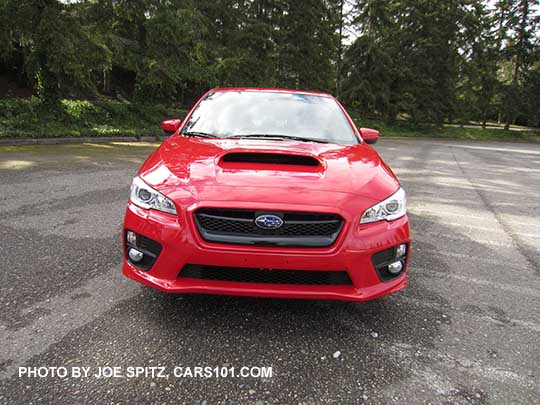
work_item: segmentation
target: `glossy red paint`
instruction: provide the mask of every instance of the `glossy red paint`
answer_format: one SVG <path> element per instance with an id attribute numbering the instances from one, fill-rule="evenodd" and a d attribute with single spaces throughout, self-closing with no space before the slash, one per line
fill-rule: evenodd
<path id="1" fill-rule="evenodd" d="M 174 134 L 180 127 L 182 123 L 182 120 L 178 119 L 171 119 L 167 120 L 162 121 L 162 130 L 166 133 L 164 134 L 170 135 Z"/>
<path id="2" fill-rule="evenodd" d="M 146 285 L 166 292 L 261 296 L 365 301 L 396 292 L 406 287 L 406 271 L 392 281 L 382 282 L 372 264 L 372 255 L 377 252 L 410 241 L 407 215 L 393 221 L 382 221 L 360 225 L 360 219 L 365 210 L 395 193 L 400 186 L 396 177 L 375 151 L 365 141 L 355 145 L 344 145 L 281 141 L 237 139 L 211 139 L 184 137 L 178 134 L 191 115 L 193 109 L 180 126 L 142 165 L 139 175 L 146 183 L 172 200 L 176 207 L 177 215 L 141 208 L 130 202 L 127 207 L 124 227 L 159 242 L 162 246 L 162 251 L 150 271 L 141 271 L 124 259 L 123 271 L 125 275 Z M 194 211 L 202 207 L 238 208 L 265 211 L 300 211 L 339 214 L 344 220 L 343 228 L 333 246 L 322 248 L 288 248 L 209 243 L 201 238 L 194 219 Z M 216 281 L 178 277 L 180 271 L 187 263 L 202 265 L 292 270 L 348 271 L 353 286 L 330 286 L 261 284 L 244 282 Z M 303 167 L 290 165 L 223 162 L 221 157 L 230 152 L 286 153 L 313 157 L 321 163 L 317 166 Z M 291 90 L 242 88 L 238 89 L 216 89 L 212 91 L 268 91 L 291 92 Z M 340 106 L 357 136 L 361 135 L 344 109 Z M 332 97 L 324 93 L 306 92 L 304 93 Z"/>
<path id="3" fill-rule="evenodd" d="M 380 133 L 377 130 L 369 128 L 361 128 L 360 131 L 362 138 L 365 142 L 369 144 L 373 144 L 377 142 L 379 138 Z"/>

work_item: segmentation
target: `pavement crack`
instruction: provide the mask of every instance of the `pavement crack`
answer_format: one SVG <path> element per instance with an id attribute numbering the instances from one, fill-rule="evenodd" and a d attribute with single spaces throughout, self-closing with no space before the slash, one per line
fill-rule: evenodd
<path id="1" fill-rule="evenodd" d="M 508 224 L 495 209 L 492 205 L 480 186 L 474 182 L 465 170 L 460 162 L 457 158 L 453 148 L 451 145 L 451 150 L 453 158 L 459 170 L 474 190 L 482 202 L 492 214 L 503 230 L 509 237 L 517 251 L 518 251 L 525 260 L 530 268 L 538 276 L 540 276 L 540 263 L 533 255 L 532 256 L 520 237 L 514 232 Z"/>

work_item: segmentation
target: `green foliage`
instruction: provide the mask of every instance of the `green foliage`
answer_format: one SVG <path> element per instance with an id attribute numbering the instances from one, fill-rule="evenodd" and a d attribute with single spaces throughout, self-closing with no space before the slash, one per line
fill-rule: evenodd
<path id="1" fill-rule="evenodd" d="M 109 121 L 99 124 L 94 118 L 104 113 L 131 120 L 131 108 L 142 103 L 189 104 L 209 88 L 221 86 L 287 87 L 337 92 L 344 103 L 366 115 L 391 122 L 402 115 L 417 124 L 428 122 L 441 127 L 446 122 L 488 121 L 503 120 L 508 128 L 512 122 L 540 126 L 540 31 L 539 0 L 386 0 L 89 0 L 71 1 L 49 0 L 0 0 L 0 86 L 4 77 L 33 88 L 41 102 L 29 101 L 35 117 L 51 117 L 69 124 L 79 122 L 85 131 L 112 131 Z M 100 102 L 103 97 L 133 101 L 139 104 Z M 88 99 L 87 104 L 65 100 Z"/>
<path id="2" fill-rule="evenodd" d="M 92 31 L 90 27 L 83 24 L 81 8 L 78 4 L 69 5 L 53 0 L 5 0 L 0 11 L 5 24 L 2 30 L 8 33 L 3 36 L 8 38 L 10 49 L 16 49 L 22 54 L 22 68 L 27 72 L 29 81 L 33 82 L 42 98 L 49 100 L 55 100 L 62 95 L 79 94 L 91 94 L 95 89 L 95 73 L 107 68 L 110 64 L 111 54 L 108 49 Z"/>
<path id="3" fill-rule="evenodd" d="M 18 99 L 0 100 L 0 137 L 59 137 L 82 136 L 153 136 L 162 134 L 160 125 L 162 120 L 175 117 L 185 117 L 186 111 L 181 109 L 155 104 L 148 105 L 106 100 L 95 101 L 62 99 L 56 109 L 42 108 L 42 102 L 36 97 L 29 99 Z"/>
<path id="4" fill-rule="evenodd" d="M 391 8 L 388 3 L 373 0 L 357 3 L 357 10 L 358 14 L 353 23 L 360 29 L 361 34 L 346 52 L 345 70 L 349 73 L 343 82 L 343 94 L 348 103 L 365 114 L 374 113 L 384 117 L 393 117 L 399 112 L 398 100 L 392 99 L 393 86 L 402 72 L 397 69 L 397 64 L 394 58 L 396 45 L 393 40 L 393 33 L 395 26 L 391 19 Z"/>
<path id="5" fill-rule="evenodd" d="M 538 61 L 533 68 L 528 71 L 525 76 L 523 90 L 523 99 L 528 101 L 525 104 L 523 113 L 528 118 L 528 122 L 530 126 L 540 127 L 540 96 L 539 98 L 540 90 L 540 61 Z"/>
<path id="6" fill-rule="evenodd" d="M 522 131 L 518 130 L 506 131 L 501 127 L 497 128 L 491 128 L 450 126 L 446 125 L 442 127 L 430 124 L 415 124 L 410 122 L 402 121 L 385 122 L 376 120 L 355 119 L 356 124 L 360 127 L 367 127 L 376 129 L 380 131 L 382 137 L 388 136 L 395 137 L 420 137 L 444 139 L 456 139 L 484 141 L 523 142 L 540 143 L 540 132 L 536 131 Z"/>
<path id="7" fill-rule="evenodd" d="M 9 22 L 11 11 L 6 0 L 0 0 L 0 59 L 6 60 L 12 55 L 13 49 L 12 35 Z"/>
<path id="8" fill-rule="evenodd" d="M 180 90 L 186 87 L 187 83 L 212 81 L 212 67 L 207 65 L 202 39 L 205 34 L 205 27 L 198 12 L 192 9 L 176 9 L 172 7 L 163 7 L 158 10 L 152 18 L 145 21 L 144 26 L 145 35 L 143 45 L 143 55 L 138 72 L 137 94 L 140 99 L 151 98 L 159 100 L 168 100 L 176 98 Z"/>
<path id="9" fill-rule="evenodd" d="M 280 81 L 285 87 L 329 91 L 334 89 L 333 64 L 339 39 L 336 32 L 335 17 L 327 1 L 322 0 L 286 1 L 286 8 L 280 24 L 279 46 L 281 51 L 279 57 L 280 62 L 279 73 Z"/>
<path id="10" fill-rule="evenodd" d="M 540 15 L 536 14 L 534 7 L 540 5 L 539 0 L 499 0 L 497 4 L 499 14 L 498 19 L 505 30 L 501 30 L 501 41 L 505 40 L 505 47 L 501 49 L 501 55 L 506 62 L 505 68 L 511 67 L 503 79 L 501 98 L 501 112 L 504 117 L 507 130 L 523 109 L 527 109 L 528 100 L 523 98 L 526 79 L 532 77 L 527 74 L 538 60 L 538 53 L 540 37 L 537 30 L 540 25 Z"/>
<path id="11" fill-rule="evenodd" d="M 527 73 L 533 69 L 540 42 L 537 29 L 539 0 L 499 0 L 494 8 L 490 3 L 479 0 L 450 0 L 442 2 L 427 0 L 393 0 L 382 2 L 371 0 L 357 0 L 354 8 L 356 15 L 353 24 L 359 35 L 346 52 L 345 65 L 345 77 L 343 82 L 345 101 L 365 113 L 392 120 L 399 114 L 406 114 L 415 122 L 431 122 L 441 126 L 446 121 L 464 121 L 476 119 L 482 122 L 504 116 L 508 125 L 517 118 L 535 125 L 538 107 L 525 96 L 536 89 L 537 76 Z"/>
<path id="12" fill-rule="evenodd" d="M 468 28 L 464 25 L 465 1 L 453 0 L 442 2 L 435 2 L 428 0 L 403 0 L 399 2 L 389 2 L 363 1 L 358 3 L 358 17 L 355 22 L 362 34 L 349 50 L 348 57 L 357 70 L 360 65 L 358 76 L 367 73 L 365 78 L 359 82 L 364 84 L 350 96 L 360 93 L 358 100 L 365 109 L 378 112 L 384 116 L 394 116 L 399 112 L 406 112 L 416 121 L 427 121 L 442 124 L 443 120 L 454 112 L 456 96 L 456 75 L 461 57 L 460 52 L 461 34 Z M 355 79 L 354 71 L 351 78 Z M 349 89 L 356 88 L 353 84 Z M 371 94 L 365 95 L 365 90 Z"/>
<path id="13" fill-rule="evenodd" d="M 20 99 L 0 100 L 0 138 L 5 137 L 68 137 L 91 136 L 95 137 L 106 136 L 155 136 L 163 134 L 159 125 L 163 119 L 185 116 L 188 111 L 160 104 L 138 104 L 108 100 L 92 101 L 84 100 L 62 99 L 57 110 L 42 109 L 42 102 L 36 97 L 29 99 Z M 371 127 L 381 131 L 382 136 L 424 137 L 481 140 L 540 142 L 540 132 L 514 130 L 510 132 L 500 129 L 488 128 L 488 129 L 446 126 L 442 128 L 426 124 L 414 124 L 409 121 L 395 121 L 391 123 L 375 120 L 356 118 L 355 122 L 360 127 Z"/>
<path id="14" fill-rule="evenodd" d="M 283 5 L 281 1 L 256 0 L 251 2 L 238 2 L 239 8 L 224 7 L 219 15 L 228 14 L 227 25 L 223 25 L 219 31 L 218 42 L 213 56 L 220 85 L 225 86 L 250 86 L 269 87 L 278 85 L 277 71 L 278 51 L 277 42 L 279 35 L 278 28 Z M 221 17 L 213 15 L 211 25 L 214 26 Z M 217 6 L 226 6 L 227 2 L 217 2 Z"/>

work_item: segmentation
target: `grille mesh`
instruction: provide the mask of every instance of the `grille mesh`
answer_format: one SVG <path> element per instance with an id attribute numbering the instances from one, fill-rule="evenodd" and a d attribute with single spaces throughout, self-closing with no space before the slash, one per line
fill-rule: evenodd
<path id="1" fill-rule="evenodd" d="M 181 278 L 190 278 L 222 281 L 273 284 L 312 285 L 352 285 L 352 281 L 346 271 L 323 271 L 301 270 L 283 270 L 252 268 L 242 268 L 215 266 L 211 266 L 186 264 L 178 276 Z"/>
<path id="2" fill-rule="evenodd" d="M 269 235 L 287 235 L 300 236 L 307 235 L 311 236 L 330 235 L 338 231 L 342 221 L 337 220 L 314 223 L 286 223 L 279 229 L 264 230 L 256 226 L 253 221 L 249 220 L 245 221 L 220 218 L 200 214 L 198 218 L 200 225 L 208 231 L 231 233 L 239 233 Z"/>
<path id="3" fill-rule="evenodd" d="M 331 236 L 340 230 L 342 223 L 341 217 L 335 214 L 299 213 L 278 212 L 277 215 L 283 218 L 284 223 L 283 226 L 277 229 L 262 229 L 255 224 L 255 219 L 257 215 L 256 211 L 245 210 L 231 211 L 233 210 L 204 209 L 197 211 L 196 216 L 199 226 L 210 232 L 259 235 L 307 236 Z"/>

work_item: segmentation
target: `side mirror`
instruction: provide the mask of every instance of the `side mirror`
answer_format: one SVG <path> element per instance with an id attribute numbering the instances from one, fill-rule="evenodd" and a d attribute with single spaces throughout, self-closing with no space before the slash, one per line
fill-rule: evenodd
<path id="1" fill-rule="evenodd" d="M 374 144 L 378 141 L 380 133 L 380 132 L 374 129 L 368 128 L 361 128 L 360 131 L 362 137 L 364 141 L 368 144 Z"/>
<path id="2" fill-rule="evenodd" d="M 175 133 L 181 125 L 182 121 L 181 119 L 170 119 L 168 120 L 164 120 L 161 125 L 165 135 L 169 136 Z"/>

